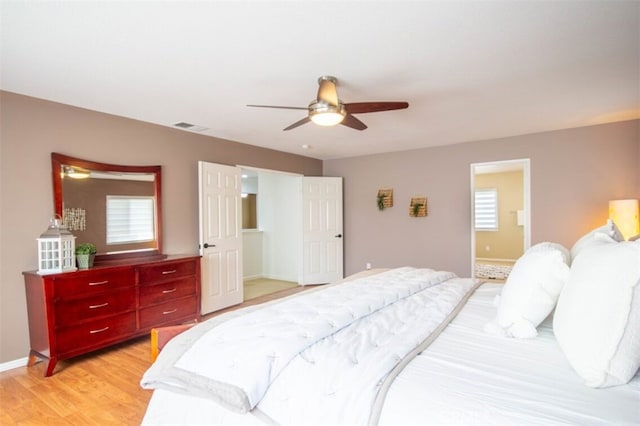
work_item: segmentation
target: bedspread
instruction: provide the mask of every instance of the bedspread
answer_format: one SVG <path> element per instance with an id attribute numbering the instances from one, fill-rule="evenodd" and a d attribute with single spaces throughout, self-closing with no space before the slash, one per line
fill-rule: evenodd
<path id="1" fill-rule="evenodd" d="M 167 345 L 156 362 L 145 374 L 141 383 L 144 388 L 162 388 L 210 398 L 238 412 L 245 412 L 259 405 L 259 410 L 280 423 L 293 423 L 314 418 L 326 423 L 332 414 L 342 421 L 362 424 L 376 417 L 376 397 L 385 393 L 385 380 L 425 346 L 434 332 L 442 328 L 454 314 L 456 308 L 476 284 L 473 280 L 457 278 L 453 273 L 406 267 L 359 279 L 293 298 L 228 319 L 210 320 L 191 329 Z"/>

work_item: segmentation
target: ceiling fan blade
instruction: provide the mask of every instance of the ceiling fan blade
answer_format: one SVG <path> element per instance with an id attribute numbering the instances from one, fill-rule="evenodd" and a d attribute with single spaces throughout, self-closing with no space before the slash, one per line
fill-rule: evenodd
<path id="1" fill-rule="evenodd" d="M 339 124 L 358 130 L 363 130 L 367 129 L 367 126 L 361 121 L 352 115 L 348 114 L 344 117 L 344 118 L 342 122 Z"/>
<path id="2" fill-rule="evenodd" d="M 283 109 L 300 110 L 308 110 L 308 107 L 299 107 L 283 106 L 263 105 L 255 105 L 251 104 L 245 106 L 249 107 L 253 107 L 268 108 Z"/>
<path id="3" fill-rule="evenodd" d="M 402 109 L 406 109 L 410 105 L 406 102 L 361 102 L 359 103 L 350 103 L 344 105 L 346 109 L 349 114 L 354 114 L 376 112 L 393 110 Z"/>
<path id="4" fill-rule="evenodd" d="M 306 117 L 294 123 L 283 129 L 283 131 L 287 131 L 295 128 L 307 123 L 311 121 L 309 117 Z"/>
<path id="5" fill-rule="evenodd" d="M 338 98 L 336 86 L 337 80 L 335 77 L 327 76 L 323 76 L 318 79 L 319 87 L 317 97 L 317 101 L 323 101 L 333 106 L 338 106 L 339 101 Z"/>

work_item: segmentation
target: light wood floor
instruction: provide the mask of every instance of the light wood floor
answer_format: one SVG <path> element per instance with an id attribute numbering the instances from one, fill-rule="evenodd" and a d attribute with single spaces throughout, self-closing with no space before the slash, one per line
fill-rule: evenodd
<path id="1" fill-rule="evenodd" d="M 276 292 L 291 289 L 298 287 L 298 284 L 294 282 L 261 278 L 247 281 L 244 282 L 244 299 L 245 301 Z"/>
<path id="2" fill-rule="evenodd" d="M 139 425 L 143 417 L 152 392 L 139 387 L 139 381 L 150 364 L 150 350 L 149 337 L 142 337 L 113 347 L 67 360 L 59 361 L 54 374 L 49 378 L 44 378 L 45 363 L 41 362 L 31 367 L 22 367 L 0 373 L 0 425 Z M 231 310 L 272 300 L 312 288 L 313 287 L 297 287 L 255 298 L 240 305 L 205 316 L 205 319 Z"/>

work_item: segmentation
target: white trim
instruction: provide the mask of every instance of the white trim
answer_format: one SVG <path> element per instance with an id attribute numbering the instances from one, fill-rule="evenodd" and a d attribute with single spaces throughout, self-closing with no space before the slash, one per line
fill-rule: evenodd
<path id="1" fill-rule="evenodd" d="M 293 172 L 289 172 L 280 170 L 261 168 L 256 167 L 252 166 L 240 165 L 239 164 L 235 166 L 237 167 L 244 170 L 249 170 L 257 172 L 275 173 L 284 175 L 295 176 L 299 177 L 304 176 L 304 174 Z"/>
<path id="2" fill-rule="evenodd" d="M 247 282 L 260 279 L 262 279 L 265 277 L 261 274 L 254 274 L 256 275 L 244 276 L 243 278 L 243 282 Z"/>
<path id="3" fill-rule="evenodd" d="M 27 365 L 28 361 L 28 357 L 24 357 L 24 358 L 17 359 L 12 361 L 9 361 L 4 363 L 0 363 L 0 372 L 2 372 L 22 367 Z"/>
<path id="4" fill-rule="evenodd" d="M 267 274 L 262 276 L 263 279 L 275 280 L 280 281 L 286 281 L 294 283 L 298 283 L 300 286 L 299 280 L 295 277 L 283 275 L 275 274 Z"/>

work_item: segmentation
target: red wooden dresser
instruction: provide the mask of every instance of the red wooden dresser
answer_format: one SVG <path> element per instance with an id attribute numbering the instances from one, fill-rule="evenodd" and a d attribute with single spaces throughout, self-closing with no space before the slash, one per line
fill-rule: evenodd
<path id="1" fill-rule="evenodd" d="M 34 272 L 24 272 L 26 291 L 31 350 L 29 356 L 28 366 L 35 364 L 39 358 L 48 360 L 45 377 L 52 374 L 58 361 L 99 349 L 148 333 L 154 327 L 200 320 L 200 256 L 166 256 L 159 260 L 143 260 L 64 273 L 41 276 Z"/>

